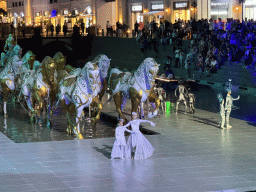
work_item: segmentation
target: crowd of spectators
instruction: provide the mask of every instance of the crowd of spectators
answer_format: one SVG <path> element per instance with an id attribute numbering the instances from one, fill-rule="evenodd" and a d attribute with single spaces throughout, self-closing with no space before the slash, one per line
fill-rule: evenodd
<path id="1" fill-rule="evenodd" d="M 217 72 L 218 69 L 228 61 L 229 65 L 234 65 L 239 62 L 244 61 L 246 68 L 250 65 L 254 67 L 256 72 L 256 21 L 246 19 L 242 22 L 232 19 L 227 19 L 227 22 L 223 22 L 220 17 L 218 21 L 210 19 L 209 21 L 202 19 L 198 21 L 193 20 L 188 22 L 184 22 L 180 19 L 173 24 L 167 21 L 161 22 L 159 26 L 158 26 L 155 21 L 146 24 L 142 30 L 137 32 L 137 42 L 140 46 L 142 54 L 143 54 L 154 45 L 154 49 L 157 53 L 155 57 L 158 58 L 158 47 L 160 43 L 173 45 L 173 53 L 174 57 L 168 59 L 170 60 L 174 59 L 175 63 L 173 67 L 180 68 L 185 68 L 189 70 L 193 69 L 197 69 L 201 74 L 206 73 L 208 77 Z M 185 37 L 190 41 L 190 48 L 187 50 L 182 50 L 182 41 Z M 167 58 L 165 61 L 171 63 Z"/>

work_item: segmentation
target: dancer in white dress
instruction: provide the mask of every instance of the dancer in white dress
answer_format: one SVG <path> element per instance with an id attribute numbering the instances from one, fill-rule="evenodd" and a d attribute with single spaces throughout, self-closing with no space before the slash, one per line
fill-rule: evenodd
<path id="1" fill-rule="evenodd" d="M 134 131 L 134 134 L 131 134 L 128 139 L 127 144 L 128 148 L 129 146 L 131 150 L 135 148 L 136 147 L 134 158 L 135 159 L 144 159 L 150 157 L 153 153 L 155 149 L 154 148 L 142 133 L 141 133 L 139 129 L 140 123 L 145 122 L 147 122 L 151 124 L 151 126 L 155 126 L 155 123 L 151 122 L 152 121 L 137 119 L 137 113 L 135 112 L 132 113 L 132 119 L 134 119 L 127 124 L 123 126 L 126 127 L 127 127 L 131 125 L 132 131 Z"/>
<path id="2" fill-rule="evenodd" d="M 125 131 L 132 133 L 134 132 L 127 129 L 123 126 L 123 119 L 120 119 L 119 124 L 118 122 L 118 127 L 116 127 L 115 134 L 116 139 L 113 146 L 111 154 L 111 159 L 118 158 L 124 159 L 125 158 L 131 158 L 131 152 L 129 147 L 127 146 L 124 134 Z"/>

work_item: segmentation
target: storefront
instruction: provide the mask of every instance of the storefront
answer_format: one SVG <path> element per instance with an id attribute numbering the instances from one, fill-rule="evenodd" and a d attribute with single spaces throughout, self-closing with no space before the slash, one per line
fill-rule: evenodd
<path id="1" fill-rule="evenodd" d="M 245 3 L 245 11 L 244 18 L 256 20 L 256 1 L 254 0 L 246 0 Z"/>
<path id="2" fill-rule="evenodd" d="M 149 22 L 155 21 L 158 25 L 159 27 L 160 23 L 160 22 L 164 22 L 164 3 L 160 2 L 158 3 L 152 3 L 150 6 L 150 10 L 152 11 L 145 13 L 143 13 L 144 17 L 144 23 L 146 24 L 147 22 L 151 23 Z"/>
<path id="3" fill-rule="evenodd" d="M 142 15 L 143 11 L 143 7 L 142 4 L 134 4 L 136 5 L 132 5 L 131 11 L 132 10 L 131 18 L 132 22 L 132 26 L 129 27 L 132 29 L 134 29 L 134 24 L 135 24 L 137 20 L 138 23 L 143 22 L 144 22 L 143 13 Z"/>
<path id="4" fill-rule="evenodd" d="M 173 23 L 178 20 L 181 20 L 186 21 L 190 20 L 191 16 L 189 1 L 180 1 L 178 2 L 173 2 L 173 14 L 172 21 Z"/>
<path id="5" fill-rule="evenodd" d="M 42 26 L 43 25 L 42 14 L 41 12 L 36 12 L 35 15 L 35 26 Z"/>
<path id="6" fill-rule="evenodd" d="M 212 19 L 217 21 L 220 17 L 222 20 L 222 21 L 226 21 L 228 17 L 228 13 L 229 5 L 228 0 L 212 0 L 211 3 L 211 9 L 210 14 Z"/>

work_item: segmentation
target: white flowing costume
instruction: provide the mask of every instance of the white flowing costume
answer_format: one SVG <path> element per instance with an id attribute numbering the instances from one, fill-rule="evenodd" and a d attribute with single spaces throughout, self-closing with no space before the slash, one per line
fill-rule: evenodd
<path id="1" fill-rule="evenodd" d="M 155 149 L 154 148 L 142 133 L 140 132 L 139 127 L 140 123 L 143 122 L 147 122 L 152 124 L 153 122 L 146 120 L 137 119 L 131 121 L 123 127 L 127 127 L 131 125 L 132 130 L 134 133 L 130 135 L 127 142 L 127 146 L 131 148 L 131 150 L 136 147 L 136 149 L 134 159 L 144 159 L 150 157 L 153 153 Z"/>
<path id="2" fill-rule="evenodd" d="M 111 154 L 111 159 L 118 158 L 124 159 L 125 158 L 130 158 L 131 156 L 131 152 L 129 147 L 127 146 L 124 134 L 125 131 L 132 133 L 133 132 L 127 129 L 123 126 L 118 126 L 120 127 L 116 127 L 115 134 L 116 139 L 113 146 Z"/>

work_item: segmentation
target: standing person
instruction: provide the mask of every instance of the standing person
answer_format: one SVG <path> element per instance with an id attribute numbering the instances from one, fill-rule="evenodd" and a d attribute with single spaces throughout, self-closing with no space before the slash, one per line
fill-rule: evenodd
<path id="1" fill-rule="evenodd" d="M 57 24 L 56 29 L 56 36 L 60 36 L 59 35 L 61 28 L 60 24 Z"/>
<path id="2" fill-rule="evenodd" d="M 232 127 L 231 125 L 230 127 L 229 120 L 230 114 L 232 109 L 233 103 L 234 100 L 239 100 L 240 98 L 240 96 L 239 96 L 235 99 L 231 96 L 231 90 L 230 88 L 228 89 L 227 90 L 228 93 L 227 94 L 225 106 L 226 114 L 226 125 L 227 129 L 233 128 Z"/>
<path id="3" fill-rule="evenodd" d="M 13 35 L 14 37 L 15 35 L 15 34 L 13 22 L 10 24 L 11 35 L 12 33 Z"/>
<path id="4" fill-rule="evenodd" d="M 180 49 L 178 47 L 175 51 L 175 68 L 178 68 L 179 62 L 180 53 Z"/>
<path id="5" fill-rule="evenodd" d="M 123 126 L 123 119 L 120 119 L 119 124 L 118 122 L 118 127 L 116 127 L 115 134 L 116 139 L 113 145 L 112 151 L 111 154 L 111 159 L 118 158 L 124 159 L 125 158 L 130 158 L 131 156 L 131 152 L 129 147 L 127 146 L 125 138 L 125 131 L 132 133 L 134 133 L 134 132 L 127 129 Z"/>
<path id="6" fill-rule="evenodd" d="M 25 36 L 25 27 L 26 29 L 25 25 L 25 21 L 22 25 L 22 32 L 24 38 Z"/>
<path id="7" fill-rule="evenodd" d="M 47 38 L 50 30 L 50 25 L 51 24 L 47 23 L 46 28 L 46 32 Z"/>
<path id="8" fill-rule="evenodd" d="M 67 31 L 67 23 L 65 22 L 63 26 L 63 29 L 64 37 L 66 37 Z"/>
<path id="9" fill-rule="evenodd" d="M 182 50 L 180 48 L 179 57 L 179 67 L 182 68 L 183 68 L 183 60 L 184 54 Z"/>
<path id="10" fill-rule="evenodd" d="M 107 36 L 110 34 L 111 30 L 111 26 L 108 20 L 106 26 L 107 32 Z"/>
<path id="11" fill-rule="evenodd" d="M 187 107 L 187 103 L 185 97 L 186 96 L 188 92 L 184 85 L 183 85 L 182 81 L 179 81 L 179 85 L 178 86 L 175 90 L 175 97 L 177 97 L 177 89 L 179 92 L 179 97 L 176 103 L 176 115 L 178 111 L 178 106 L 181 101 L 183 101 L 185 105 L 185 113 L 186 115 Z"/>
<path id="12" fill-rule="evenodd" d="M 123 34 L 127 35 L 128 27 L 124 21 L 122 28 L 123 28 Z"/>
<path id="13" fill-rule="evenodd" d="M 84 37 L 85 24 L 82 20 L 81 25 L 81 32 L 83 33 L 81 33 Z"/>
<path id="14" fill-rule="evenodd" d="M 191 61 L 190 56 L 188 53 L 186 60 L 185 59 L 185 64 L 184 68 L 188 70 L 187 73 L 189 78 L 190 76 L 191 78 Z"/>
<path id="15" fill-rule="evenodd" d="M 149 157 L 152 156 L 153 153 L 155 149 L 154 148 L 146 138 L 140 131 L 139 129 L 140 125 L 140 123 L 146 122 L 150 123 L 154 128 L 155 124 L 152 121 L 137 119 L 137 114 L 136 112 L 132 112 L 132 119 L 128 124 L 124 125 L 125 128 L 131 125 L 132 130 L 134 133 L 129 136 L 127 143 L 128 147 L 130 147 L 131 151 L 135 149 L 136 148 L 135 152 L 134 159 L 144 159 Z"/>
<path id="16" fill-rule="evenodd" d="M 138 35 L 139 27 L 139 23 L 138 25 L 137 19 L 134 25 L 135 33 L 135 35 Z"/>
<path id="17" fill-rule="evenodd" d="M 225 112 L 224 101 L 223 97 L 221 93 L 220 92 L 217 96 L 218 99 L 220 104 L 220 113 L 221 117 L 220 126 L 223 130 L 224 129 L 225 121 Z"/>
<path id="18" fill-rule="evenodd" d="M 195 110 L 194 109 L 195 95 L 194 94 L 189 92 L 188 95 L 189 108 L 189 112 L 190 110 L 192 114 L 193 113 L 194 115 Z M 189 90 L 190 92 L 190 87 Z"/>
<path id="19" fill-rule="evenodd" d="M 52 23 L 50 25 L 51 37 L 53 37 L 54 27 Z"/>

